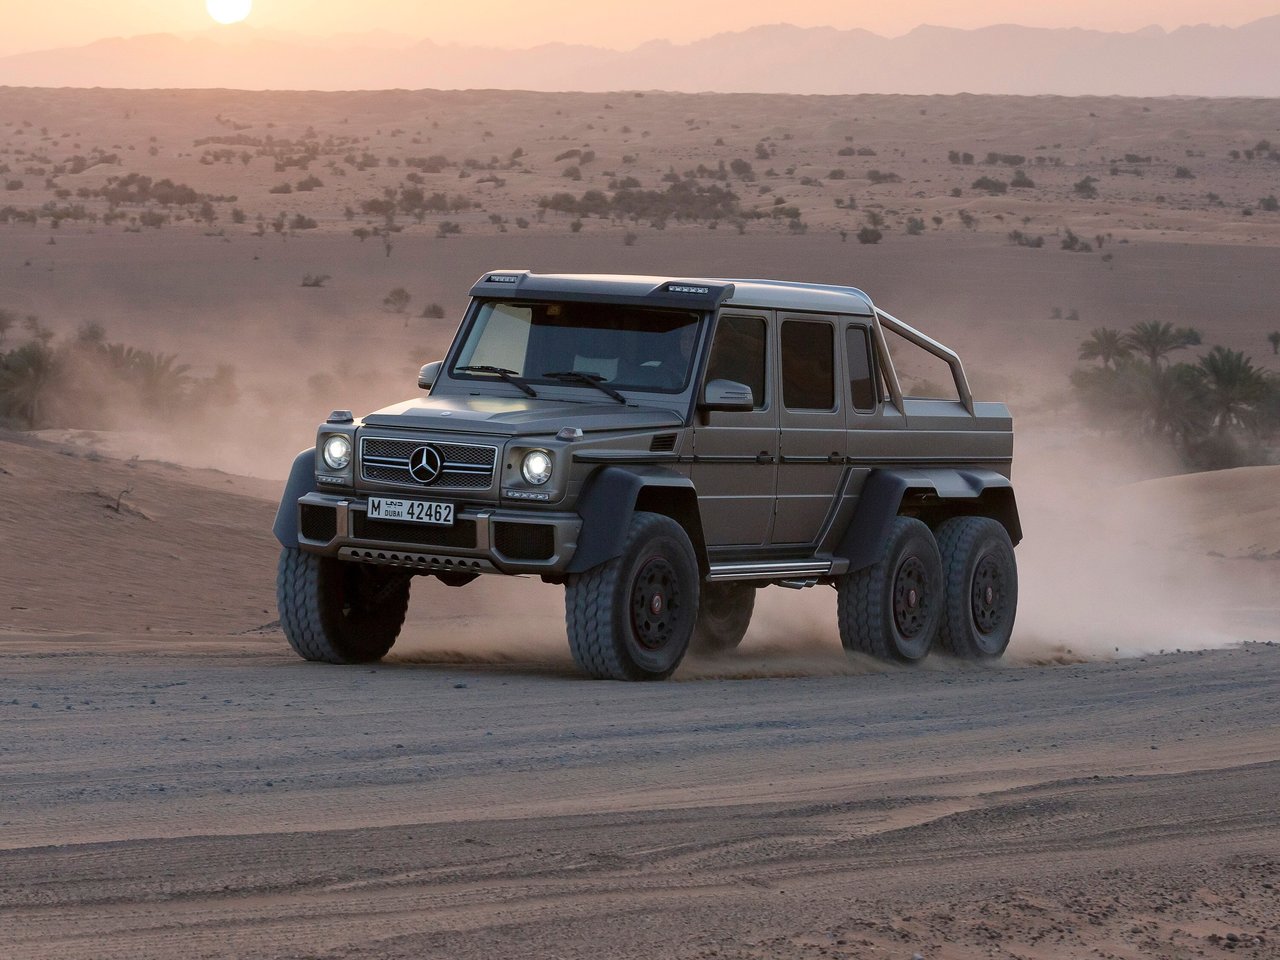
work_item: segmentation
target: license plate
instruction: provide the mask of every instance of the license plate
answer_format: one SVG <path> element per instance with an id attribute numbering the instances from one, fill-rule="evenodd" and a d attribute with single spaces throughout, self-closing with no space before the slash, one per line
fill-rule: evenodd
<path id="1" fill-rule="evenodd" d="M 370 519 L 379 519 L 444 526 L 451 526 L 454 522 L 454 504 L 441 502 L 371 497 L 368 501 L 367 514 Z"/>

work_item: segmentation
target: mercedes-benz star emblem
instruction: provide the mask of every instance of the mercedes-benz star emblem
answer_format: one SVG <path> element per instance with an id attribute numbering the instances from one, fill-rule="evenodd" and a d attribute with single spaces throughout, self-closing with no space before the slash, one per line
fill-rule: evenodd
<path id="1" fill-rule="evenodd" d="M 425 485 L 431 484 L 437 480 L 442 470 L 442 458 L 440 453 L 434 446 L 424 445 L 414 450 L 410 456 L 408 465 L 409 473 L 415 481 Z"/>

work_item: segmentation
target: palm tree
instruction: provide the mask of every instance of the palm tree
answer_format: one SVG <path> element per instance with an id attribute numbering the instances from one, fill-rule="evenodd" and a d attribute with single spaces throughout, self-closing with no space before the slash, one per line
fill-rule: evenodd
<path id="1" fill-rule="evenodd" d="M 1202 432 L 1208 418 L 1202 398 L 1201 380 L 1195 368 L 1184 363 L 1166 367 L 1127 363 L 1120 367 L 1116 396 L 1119 408 L 1130 412 L 1144 433 L 1154 436 L 1165 437 L 1184 446 Z"/>
<path id="2" fill-rule="evenodd" d="M 130 373 L 134 376 L 144 403 L 164 416 L 168 416 L 180 401 L 192 378 L 187 374 L 191 367 L 186 364 L 176 364 L 177 356 L 145 351 L 137 351 Z"/>
<path id="3" fill-rule="evenodd" d="M 1200 344 L 1201 336 L 1197 330 L 1189 327 L 1175 328 L 1172 323 L 1152 320 L 1135 324 L 1125 336 L 1125 342 L 1133 351 L 1147 358 L 1152 367 L 1156 366 L 1173 351 Z"/>
<path id="4" fill-rule="evenodd" d="M 1103 367 L 1110 367 L 1114 363 L 1130 356 L 1131 350 L 1122 331 L 1100 327 L 1092 330 L 1089 338 L 1082 342 L 1079 348 L 1079 360 L 1101 360 Z"/>
<path id="5" fill-rule="evenodd" d="M 46 344 L 38 340 L 26 344 L 0 359 L 0 408 L 24 420 L 29 429 L 34 429 L 41 418 L 45 398 L 57 375 L 57 358 L 53 350 Z"/>
<path id="6" fill-rule="evenodd" d="M 1252 430 L 1259 425 L 1264 406 L 1268 398 L 1269 386 L 1266 376 L 1241 352 L 1215 346 L 1207 355 L 1201 358 L 1196 369 L 1204 388 L 1203 402 L 1213 424 L 1221 435 L 1234 425 Z"/>
<path id="7" fill-rule="evenodd" d="M 1274 331 L 1267 335 L 1267 339 L 1273 348 L 1273 354 L 1280 354 L 1280 331 Z"/>

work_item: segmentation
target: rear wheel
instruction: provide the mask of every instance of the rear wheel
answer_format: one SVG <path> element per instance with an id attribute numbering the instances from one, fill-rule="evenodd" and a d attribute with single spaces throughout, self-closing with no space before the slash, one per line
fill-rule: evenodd
<path id="1" fill-rule="evenodd" d="M 1003 654 L 1011 637 L 1016 610 L 1018 589 L 1016 563 L 1012 543 L 1004 526 L 994 519 L 983 517 L 957 517 L 944 522 L 937 529 L 937 539 L 942 561 L 945 586 L 945 603 L 939 638 L 944 648 L 955 656 L 968 659 L 997 658 Z"/>
<path id="2" fill-rule="evenodd" d="M 753 585 L 744 583 L 711 583 L 702 585 L 697 618 L 689 649 L 697 653 L 715 653 L 735 649 L 743 639 L 751 621 L 757 589 Z"/>
<path id="3" fill-rule="evenodd" d="M 893 521 L 877 560 L 872 566 L 843 575 L 837 581 L 839 630 L 845 650 L 864 653 L 881 659 L 914 662 L 927 656 L 937 634 L 943 611 L 943 577 L 937 545 L 929 528 L 916 518 L 898 517 Z"/>
<path id="4" fill-rule="evenodd" d="M 635 680 L 665 679 L 676 669 L 687 650 L 697 616 L 699 597 L 699 572 L 696 556 L 687 534 L 677 522 L 658 513 L 636 512 L 620 555 L 585 572 L 568 576 L 566 590 L 566 623 L 570 649 L 577 664 L 591 676 L 604 679 Z"/>
<path id="5" fill-rule="evenodd" d="M 380 660 L 392 647 L 404 622 L 409 598 L 411 575 L 394 569 L 347 562 L 288 547 L 281 551 L 277 579 L 277 598 L 281 625 L 292 648 L 304 659 L 339 664 L 365 663 Z"/>

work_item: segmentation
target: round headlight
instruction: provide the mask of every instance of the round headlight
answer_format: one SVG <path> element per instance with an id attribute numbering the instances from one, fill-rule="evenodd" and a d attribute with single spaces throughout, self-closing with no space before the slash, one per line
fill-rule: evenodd
<path id="1" fill-rule="evenodd" d="M 343 435 L 332 435 L 325 440 L 322 449 L 322 458 L 327 467 L 334 470 L 344 470 L 351 462 L 352 445 L 350 439 Z"/>
<path id="2" fill-rule="evenodd" d="M 522 461 L 521 470 L 524 479 L 529 483 L 535 485 L 545 484 L 551 477 L 553 466 L 552 458 L 547 452 L 540 450 L 535 450 L 526 454 Z"/>

